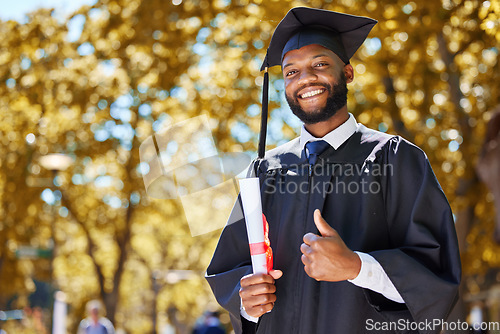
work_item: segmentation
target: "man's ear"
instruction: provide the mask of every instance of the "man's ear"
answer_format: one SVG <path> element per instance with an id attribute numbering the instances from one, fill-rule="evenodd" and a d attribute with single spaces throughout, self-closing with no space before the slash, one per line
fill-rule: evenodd
<path id="1" fill-rule="evenodd" d="M 354 77 L 354 70 L 351 64 L 346 64 L 344 67 L 344 73 L 346 78 L 346 82 L 349 83 L 350 83 L 353 81 Z"/>

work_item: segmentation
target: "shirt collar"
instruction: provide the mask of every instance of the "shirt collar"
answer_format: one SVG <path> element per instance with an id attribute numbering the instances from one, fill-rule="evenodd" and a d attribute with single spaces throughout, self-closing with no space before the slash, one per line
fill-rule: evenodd
<path id="1" fill-rule="evenodd" d="M 312 135 L 305 129 L 304 125 L 302 125 L 300 139 L 300 143 L 301 149 L 304 149 L 306 143 L 310 141 L 314 141 L 323 140 L 330 144 L 334 149 L 338 149 L 343 143 L 357 131 L 358 127 L 356 120 L 350 112 L 348 120 L 321 138 L 317 138 Z"/>

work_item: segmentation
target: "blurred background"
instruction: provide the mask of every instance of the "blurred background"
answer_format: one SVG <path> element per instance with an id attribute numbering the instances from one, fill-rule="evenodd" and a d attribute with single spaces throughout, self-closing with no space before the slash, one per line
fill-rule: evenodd
<path id="1" fill-rule="evenodd" d="M 179 198 L 161 199 L 148 198 L 142 177 L 150 171 L 139 159 L 139 147 L 145 139 L 177 122 L 206 114 L 218 153 L 243 152 L 255 158 L 259 121 L 262 78 L 259 68 L 275 26 L 290 8 L 301 5 L 372 17 L 380 21 L 352 60 L 356 79 L 349 87 L 348 106 L 359 122 L 384 132 L 400 135 L 421 147 L 427 154 L 438 179 L 453 209 L 461 250 L 464 276 L 460 303 L 452 316 L 465 320 L 500 321 L 500 73 L 498 60 L 500 47 L 500 0 L 473 1 L 461 0 L 335 0 L 286 1 L 266 0 L 134 0 L 0 1 L 0 333 L 76 333 L 90 300 L 100 300 L 106 316 L 120 333 L 191 333 L 196 324 L 210 317 L 218 317 L 229 333 L 229 316 L 219 309 L 203 277 L 221 230 L 193 236 L 186 221 L 186 210 L 200 213 L 218 210 L 208 204 L 185 208 Z M 290 112 L 284 98 L 284 84 L 278 67 L 271 71 L 269 149 L 299 135 L 300 123 Z"/>

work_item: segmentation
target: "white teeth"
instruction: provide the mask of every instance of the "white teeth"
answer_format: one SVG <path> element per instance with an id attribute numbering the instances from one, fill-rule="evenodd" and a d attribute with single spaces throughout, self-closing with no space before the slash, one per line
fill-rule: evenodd
<path id="1" fill-rule="evenodd" d="M 320 89 L 318 90 L 317 90 L 305 93 L 301 95 L 301 98 L 308 98 L 319 94 L 323 92 L 325 90 Z"/>

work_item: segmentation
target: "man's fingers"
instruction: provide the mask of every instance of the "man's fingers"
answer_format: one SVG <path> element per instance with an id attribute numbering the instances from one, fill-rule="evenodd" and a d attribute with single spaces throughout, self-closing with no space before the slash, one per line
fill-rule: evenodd
<path id="1" fill-rule="evenodd" d="M 329 237 L 337 235 L 337 233 L 324 219 L 321 215 L 320 209 L 316 209 L 314 212 L 314 221 L 318 230 L 323 237 Z"/>
<path id="2" fill-rule="evenodd" d="M 245 287 L 253 285 L 265 283 L 274 284 L 274 279 L 271 275 L 263 274 L 251 274 L 244 276 L 240 281 L 240 286 Z"/>
<path id="3" fill-rule="evenodd" d="M 266 313 L 270 312 L 273 308 L 274 306 L 274 302 L 270 302 L 270 303 L 261 304 L 252 306 L 244 307 L 246 313 L 254 317 L 259 317 Z"/>
<path id="4" fill-rule="evenodd" d="M 311 247 L 305 243 L 301 244 L 301 245 L 300 249 L 303 254 L 307 255 L 311 253 Z"/>
<path id="5" fill-rule="evenodd" d="M 276 300 L 276 295 L 274 294 L 264 294 L 262 295 L 252 296 L 245 299 L 245 303 L 251 307 L 268 304 L 269 303 L 274 303 Z"/>
<path id="6" fill-rule="evenodd" d="M 311 245 L 311 243 L 318 239 L 319 236 L 313 233 L 308 232 L 310 233 L 305 234 L 303 238 L 304 243 L 307 245 Z"/>
<path id="7" fill-rule="evenodd" d="M 241 298 L 248 298 L 252 296 L 255 296 L 268 294 L 272 294 L 276 292 L 276 288 L 274 284 L 260 284 L 256 285 L 253 285 L 245 287 L 242 287 L 239 292 Z"/>
<path id="8" fill-rule="evenodd" d="M 283 274 L 280 270 L 271 270 L 270 275 L 260 275 L 263 276 L 269 276 L 273 281 L 273 283 L 265 283 L 251 284 L 247 286 L 244 285 L 250 281 L 255 280 L 267 279 L 264 277 L 252 277 L 253 275 L 245 277 L 241 280 L 242 284 L 239 293 L 242 303 L 242 305 L 246 312 L 248 314 L 255 317 L 259 317 L 264 314 L 272 310 L 273 307 L 276 300 L 276 286 L 274 285 L 274 280 L 271 275 L 273 275 L 278 278 Z"/>
<path id="9" fill-rule="evenodd" d="M 239 293 L 241 301 L 246 313 L 254 317 L 259 317 L 273 309 L 276 298 L 275 291 L 276 293 L 275 279 L 279 279 L 284 273 L 280 270 L 273 269 L 267 274 L 252 274 L 244 276 L 240 281 L 241 287 Z"/>
<path id="10" fill-rule="evenodd" d="M 312 262 L 311 261 L 306 255 L 302 255 L 301 258 L 302 263 L 307 267 L 311 265 Z"/>

